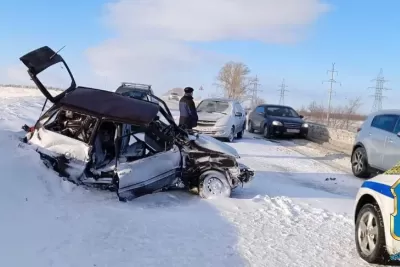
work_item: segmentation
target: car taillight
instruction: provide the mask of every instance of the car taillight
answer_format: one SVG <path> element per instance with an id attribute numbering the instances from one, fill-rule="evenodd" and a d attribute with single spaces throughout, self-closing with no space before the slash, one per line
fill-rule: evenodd
<path id="1" fill-rule="evenodd" d="M 360 132 L 361 130 L 361 128 L 357 128 L 357 132 Z"/>
<path id="2" fill-rule="evenodd" d="M 29 130 L 29 132 L 34 132 L 35 128 L 34 127 L 30 127 Z"/>

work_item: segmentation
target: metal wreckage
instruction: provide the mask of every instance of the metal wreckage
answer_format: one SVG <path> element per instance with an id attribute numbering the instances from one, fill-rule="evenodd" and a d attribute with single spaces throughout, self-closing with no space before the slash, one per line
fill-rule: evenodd
<path id="1" fill-rule="evenodd" d="M 159 103 L 141 100 L 103 90 L 78 86 L 68 66 L 62 57 L 46 45 L 19 58 L 26 67 L 31 78 L 46 98 L 42 113 L 47 101 L 52 102 L 52 106 L 41 115 L 33 127 L 24 126 L 26 134 L 22 141 L 35 148 L 46 165 L 61 176 L 78 185 L 92 186 L 115 191 L 121 201 L 126 201 L 145 194 L 176 188 L 181 188 L 189 190 L 195 189 L 202 198 L 230 197 L 232 190 L 252 180 L 255 172 L 236 160 L 240 157 L 234 148 L 209 136 L 186 131 L 177 126 L 169 109 L 163 100 L 152 95 Z M 65 91 L 57 92 L 46 88 L 37 75 L 56 64 L 61 64 L 68 73 L 71 80 L 69 87 Z"/>

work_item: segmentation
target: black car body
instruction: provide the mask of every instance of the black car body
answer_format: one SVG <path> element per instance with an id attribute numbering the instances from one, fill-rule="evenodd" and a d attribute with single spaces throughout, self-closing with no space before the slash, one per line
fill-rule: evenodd
<path id="1" fill-rule="evenodd" d="M 115 92 L 115 93 L 120 94 L 124 96 L 127 96 L 138 99 L 143 100 L 152 101 L 150 102 L 158 103 L 157 100 L 151 95 L 154 95 L 151 85 L 136 83 L 126 82 L 122 82 Z"/>
<path id="2" fill-rule="evenodd" d="M 303 117 L 297 113 L 294 109 L 288 106 L 278 105 L 272 105 L 264 104 L 258 106 L 252 111 L 250 113 L 248 117 L 248 128 L 249 132 L 258 131 L 262 133 L 264 137 L 269 138 L 274 136 L 293 135 L 302 137 L 306 137 L 308 133 L 308 124 L 304 122 Z"/>
<path id="3" fill-rule="evenodd" d="M 160 104 L 103 90 L 77 86 L 71 72 L 62 57 L 46 46 L 26 54 L 19 59 L 28 67 L 28 74 L 46 97 L 53 105 L 41 115 L 33 127 L 22 127 L 28 132 L 22 141 L 35 148 L 46 166 L 54 170 L 61 176 L 76 184 L 99 187 L 116 191 L 121 201 L 157 191 L 179 187 L 188 189 L 197 188 L 200 196 L 207 198 L 218 196 L 229 197 L 232 190 L 239 185 L 248 182 L 252 179 L 254 172 L 236 161 L 239 156 L 236 150 L 220 141 L 200 134 L 188 133 L 177 126 L 165 102 L 154 95 L 150 95 L 158 100 Z M 62 63 L 72 79 L 68 89 L 53 95 L 36 76 L 56 63 Z"/>

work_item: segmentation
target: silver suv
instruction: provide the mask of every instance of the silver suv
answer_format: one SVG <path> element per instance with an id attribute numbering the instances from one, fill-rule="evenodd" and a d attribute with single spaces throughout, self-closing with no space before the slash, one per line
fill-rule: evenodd
<path id="1" fill-rule="evenodd" d="M 158 101 L 150 95 L 154 95 L 151 85 L 136 83 L 126 82 L 122 82 L 120 86 L 116 89 L 115 93 L 134 98 L 142 100 L 150 101 L 156 103 L 158 103 Z"/>
<path id="2" fill-rule="evenodd" d="M 355 141 L 351 158 L 352 170 L 354 175 L 361 178 L 368 178 L 373 172 L 383 172 L 391 168 L 400 161 L 400 110 L 382 110 L 377 112 L 370 114 L 358 130 L 358 131 Z"/>

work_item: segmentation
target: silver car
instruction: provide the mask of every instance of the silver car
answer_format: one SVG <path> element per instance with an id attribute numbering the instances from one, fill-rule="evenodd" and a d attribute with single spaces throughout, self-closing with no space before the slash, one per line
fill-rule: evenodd
<path id="1" fill-rule="evenodd" d="M 173 92 L 168 96 L 168 100 L 175 100 L 179 101 L 180 99 L 180 95 L 179 97 L 178 93 Z"/>
<path id="2" fill-rule="evenodd" d="M 246 121 L 246 116 L 245 111 L 240 103 L 236 100 L 220 98 L 209 98 L 201 101 L 197 107 L 198 117 L 199 117 L 198 126 L 193 129 L 202 133 L 218 138 L 223 138 L 232 143 L 235 137 L 235 136 L 239 139 L 243 137 Z"/>
<path id="3" fill-rule="evenodd" d="M 372 173 L 383 172 L 390 169 L 400 161 L 400 110 L 382 110 L 377 112 L 370 114 L 358 130 L 351 157 L 352 169 L 354 175 L 361 178 L 368 178 Z"/>
<path id="4" fill-rule="evenodd" d="M 152 101 L 150 102 L 158 103 L 158 100 L 157 100 L 153 97 L 154 93 L 151 85 L 136 83 L 126 82 L 122 82 L 120 86 L 116 89 L 115 93 L 134 98 L 142 100 Z"/>

